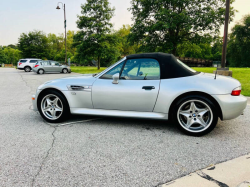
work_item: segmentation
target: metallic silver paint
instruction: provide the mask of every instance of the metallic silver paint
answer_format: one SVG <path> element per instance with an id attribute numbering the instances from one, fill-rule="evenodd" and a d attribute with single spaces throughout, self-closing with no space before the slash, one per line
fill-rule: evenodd
<path id="1" fill-rule="evenodd" d="M 209 74 L 201 73 L 194 76 L 171 79 L 153 80 L 119 80 L 119 84 L 112 84 L 113 79 L 99 79 L 102 75 L 126 59 L 126 57 L 95 76 L 83 76 L 66 78 L 49 81 L 38 87 L 35 100 L 33 100 L 34 109 L 36 109 L 37 99 L 42 90 L 50 88 L 56 89 L 62 92 L 68 101 L 70 107 L 71 113 L 78 114 L 87 114 L 100 115 L 119 116 L 162 119 L 167 119 L 169 109 L 173 101 L 179 96 L 185 93 L 196 91 L 205 93 L 211 95 L 219 104 L 222 110 L 223 120 L 233 119 L 240 115 L 246 107 L 247 99 L 243 96 L 231 96 L 231 93 L 234 88 L 241 86 L 240 82 L 232 78 L 218 75 L 216 80 L 213 74 Z M 83 89 L 78 91 L 74 90 L 75 96 L 70 89 L 69 91 L 68 85 L 88 86 L 92 88 L 88 90 Z M 153 86 L 156 88 L 152 90 L 145 90 L 141 88 L 144 86 Z"/>

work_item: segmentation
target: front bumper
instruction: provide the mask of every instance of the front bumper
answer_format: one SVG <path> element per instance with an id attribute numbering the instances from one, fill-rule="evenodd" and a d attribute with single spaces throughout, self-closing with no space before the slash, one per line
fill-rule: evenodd
<path id="1" fill-rule="evenodd" d="M 246 109 L 247 103 L 247 98 L 242 95 L 238 96 L 232 96 L 231 94 L 227 94 L 225 95 L 212 95 L 217 101 L 219 104 L 221 108 L 222 112 L 222 116 L 223 120 L 228 120 L 233 119 L 243 114 L 245 107 Z"/>
<path id="2" fill-rule="evenodd" d="M 33 109 L 34 111 L 38 111 L 37 106 L 37 104 L 36 95 L 32 95 L 32 101 Z"/>

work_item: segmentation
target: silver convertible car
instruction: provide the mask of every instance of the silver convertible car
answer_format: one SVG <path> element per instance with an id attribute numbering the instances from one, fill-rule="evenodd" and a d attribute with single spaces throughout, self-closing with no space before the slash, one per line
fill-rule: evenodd
<path id="1" fill-rule="evenodd" d="M 63 121 L 72 114 L 102 115 L 105 116 L 128 117 L 170 120 L 174 122 L 180 130 L 190 135 L 198 136 L 203 135 L 213 130 L 217 123 L 218 119 L 227 120 L 235 118 L 242 114 L 247 104 L 247 99 L 241 95 L 241 85 L 239 81 L 230 77 L 220 76 L 215 77 L 213 74 L 209 74 L 197 72 L 190 68 L 172 55 L 163 53 L 149 53 L 141 54 L 129 55 L 100 73 L 92 76 L 86 76 L 72 77 L 53 80 L 46 82 L 38 87 L 36 94 L 32 96 L 33 104 L 34 109 L 39 111 L 42 117 L 47 121 L 52 123 Z"/>

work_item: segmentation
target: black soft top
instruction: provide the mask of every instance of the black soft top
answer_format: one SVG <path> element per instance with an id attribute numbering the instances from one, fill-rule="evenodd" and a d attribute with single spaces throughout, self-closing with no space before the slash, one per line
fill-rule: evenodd
<path id="1" fill-rule="evenodd" d="M 158 52 L 156 53 L 149 53 L 135 54 L 126 56 L 127 60 L 128 59 L 149 58 L 157 60 L 159 62 L 160 66 L 161 79 L 177 78 L 182 77 L 191 76 L 196 74 L 198 73 L 192 72 L 179 63 L 174 55 L 170 54 L 162 53 Z"/>

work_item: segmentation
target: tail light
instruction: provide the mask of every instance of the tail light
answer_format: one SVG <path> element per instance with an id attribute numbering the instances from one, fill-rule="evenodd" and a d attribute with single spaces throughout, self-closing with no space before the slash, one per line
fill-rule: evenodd
<path id="1" fill-rule="evenodd" d="M 35 68 L 39 66 L 40 65 L 36 65 L 34 66 Z"/>
<path id="2" fill-rule="evenodd" d="M 21 64 L 23 63 L 19 63 L 19 67 Z"/>
<path id="3" fill-rule="evenodd" d="M 241 86 L 240 86 L 236 88 L 232 91 L 231 95 L 234 96 L 239 96 L 241 92 Z"/>

